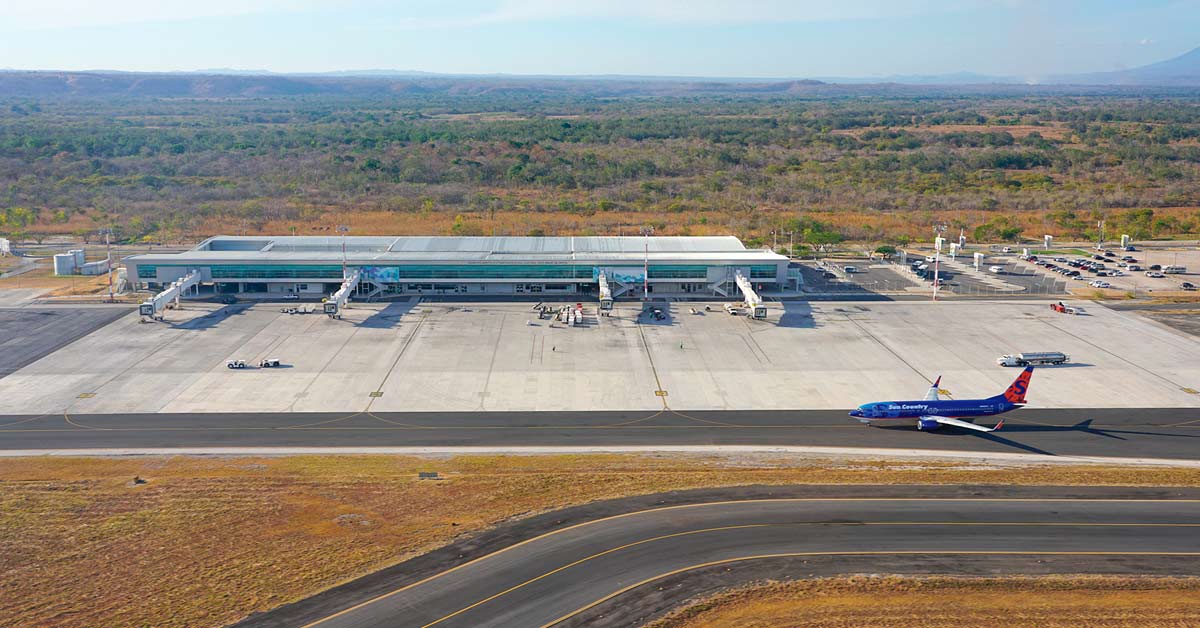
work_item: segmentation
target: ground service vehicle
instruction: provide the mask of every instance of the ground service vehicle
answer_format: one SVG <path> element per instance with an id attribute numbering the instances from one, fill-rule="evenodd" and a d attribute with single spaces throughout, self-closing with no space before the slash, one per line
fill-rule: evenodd
<path id="1" fill-rule="evenodd" d="M 1068 362 L 1070 358 L 1067 354 L 1059 352 L 1027 352 L 1013 355 L 1004 355 L 997 359 L 997 364 L 1004 366 L 1021 366 L 1019 367 L 1053 364 L 1058 365 Z"/>
<path id="2" fill-rule="evenodd" d="M 1070 314 L 1076 314 L 1079 312 L 1074 308 L 1066 305 L 1060 301 L 1055 303 L 1050 306 L 1053 311 L 1061 313 Z"/>
<path id="3" fill-rule="evenodd" d="M 731 315 L 735 315 L 736 316 L 739 312 L 739 308 L 738 308 L 728 303 L 724 305 L 724 309 Z"/>
<path id="4" fill-rule="evenodd" d="M 247 363 L 243 360 L 238 359 L 234 360 L 227 360 L 226 366 L 230 369 L 243 369 L 247 367 Z"/>
<path id="5" fill-rule="evenodd" d="M 275 358 L 267 358 L 262 360 L 261 360 L 259 364 L 260 368 L 266 368 L 279 367 L 281 363 L 279 359 Z"/>

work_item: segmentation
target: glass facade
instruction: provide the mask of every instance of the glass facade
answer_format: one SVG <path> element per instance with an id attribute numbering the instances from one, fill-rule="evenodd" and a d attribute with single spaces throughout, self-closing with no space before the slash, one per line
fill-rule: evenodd
<path id="1" fill-rule="evenodd" d="M 396 270 L 399 280 L 426 279 L 549 279 L 593 281 L 593 265 L 545 264 L 515 265 L 511 264 L 436 264 L 426 265 L 373 266 L 373 269 Z M 207 264 L 213 280 L 250 279 L 342 279 L 342 265 Z M 706 280 L 708 273 L 709 265 L 649 265 L 649 279 L 685 279 Z M 158 268 L 188 268 L 202 265 L 138 265 L 138 279 L 156 280 Z M 750 267 L 750 279 L 775 279 L 777 266 L 773 265 L 754 265 Z"/>
<path id="2" fill-rule="evenodd" d="M 777 275 L 777 266 L 773 265 L 754 265 L 750 267 L 750 279 L 775 279 Z"/>

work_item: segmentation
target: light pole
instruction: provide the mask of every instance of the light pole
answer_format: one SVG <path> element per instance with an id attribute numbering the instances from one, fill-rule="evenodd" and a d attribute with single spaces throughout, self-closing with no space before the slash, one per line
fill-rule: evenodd
<path id="1" fill-rule="evenodd" d="M 934 225 L 935 241 L 934 239 L 935 251 L 933 290 L 932 300 L 936 302 L 940 281 L 939 273 L 940 255 L 940 244 L 939 239 L 946 230 L 948 226 L 944 224 Z"/>
<path id="2" fill-rule="evenodd" d="M 1096 247 L 1097 250 L 1101 250 L 1103 247 L 1104 235 L 1104 231 L 1105 221 L 1101 220 L 1097 222 L 1098 230 L 1098 241 Z"/>
<path id="3" fill-rule="evenodd" d="M 787 234 L 789 238 L 789 258 L 795 256 L 794 250 L 794 246 L 793 241 L 794 230 L 788 230 Z"/>
<path id="4" fill-rule="evenodd" d="M 648 290 L 648 238 L 655 231 L 651 226 L 641 227 L 640 232 L 644 237 L 644 263 L 643 286 L 643 301 L 649 301 Z"/>
<path id="5" fill-rule="evenodd" d="M 106 252 L 106 257 L 108 261 L 108 267 L 107 271 L 108 281 L 108 299 L 110 303 L 114 301 L 113 277 L 112 279 L 113 267 L 113 262 L 111 254 L 110 239 L 112 232 L 111 228 L 100 229 L 99 234 L 105 236 Z"/>
<path id="6" fill-rule="evenodd" d="M 343 278 L 345 280 L 347 263 L 346 258 L 346 234 L 350 228 L 348 225 L 336 225 L 336 231 L 341 233 L 342 245 L 342 264 Z"/>

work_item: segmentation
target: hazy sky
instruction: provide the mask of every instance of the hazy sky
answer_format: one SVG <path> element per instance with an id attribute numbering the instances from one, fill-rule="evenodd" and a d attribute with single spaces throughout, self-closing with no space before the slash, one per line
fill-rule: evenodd
<path id="1" fill-rule="evenodd" d="M 1100 71 L 1131 67 L 1172 57 L 1200 45 L 1200 0 L 761 0 L 468 0 L 464 1 L 308 0 L 0 0 L 0 67 L 23 69 L 109 69 L 151 71 L 227 68 L 289 72 L 379 68 L 457 73 L 563 74 L 631 74 L 762 77 L 871 76 L 969 71 L 1029 77 L 1061 72 Z"/>

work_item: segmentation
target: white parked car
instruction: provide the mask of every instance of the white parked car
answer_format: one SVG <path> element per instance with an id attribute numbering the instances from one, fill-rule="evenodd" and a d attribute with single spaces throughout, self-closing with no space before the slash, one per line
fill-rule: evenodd
<path id="1" fill-rule="evenodd" d="M 1165 274 L 1159 271 L 1146 271 L 1145 274 L 1147 277 L 1154 278 L 1165 278 Z"/>
<path id="2" fill-rule="evenodd" d="M 1111 288 L 1111 284 L 1109 282 L 1100 280 L 1096 280 L 1088 284 L 1092 287 L 1097 288 Z"/>
<path id="3" fill-rule="evenodd" d="M 987 270 L 994 274 L 1003 274 L 1005 269 L 1001 266 L 992 266 Z"/>

